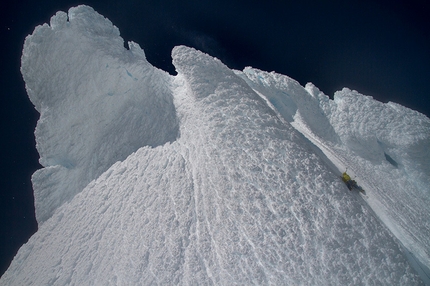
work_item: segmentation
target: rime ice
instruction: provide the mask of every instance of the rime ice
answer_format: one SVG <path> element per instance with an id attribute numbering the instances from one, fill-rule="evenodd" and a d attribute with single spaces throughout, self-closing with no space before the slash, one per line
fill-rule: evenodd
<path id="1" fill-rule="evenodd" d="M 34 174 L 33 181 L 39 230 L 20 250 L 0 283 L 8 285 L 48 285 L 245 284 L 334 285 L 357 284 L 420 284 L 429 265 L 429 164 L 430 120 L 423 115 L 393 103 L 384 104 L 347 89 L 337 92 L 333 101 L 311 84 L 304 86 L 285 76 L 247 68 L 243 71 L 233 71 L 218 60 L 191 48 L 181 46 L 173 49 L 172 58 L 178 74 L 171 76 L 148 63 L 142 49 L 135 43 L 129 43 L 130 50 L 125 49 L 117 28 L 88 6 L 79 6 L 52 16 L 50 25 L 39 26 L 25 41 L 21 68 L 30 98 L 41 115 L 36 131 L 37 146 L 43 168 Z M 367 196 L 349 192 L 338 176 L 347 168 L 366 190 Z M 422 269 L 421 278 L 410 265 L 405 253 L 410 257 Z"/>

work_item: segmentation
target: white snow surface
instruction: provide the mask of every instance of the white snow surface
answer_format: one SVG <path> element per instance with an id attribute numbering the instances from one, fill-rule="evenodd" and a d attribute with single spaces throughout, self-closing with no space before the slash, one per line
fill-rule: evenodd
<path id="1" fill-rule="evenodd" d="M 426 116 L 394 103 L 383 104 L 369 97 L 347 89 L 337 92 L 333 101 L 311 84 L 304 86 L 286 76 L 246 67 L 244 71 L 233 71 L 213 57 L 184 46 L 174 48 L 172 58 L 178 74 L 173 77 L 146 62 L 144 51 L 130 41 L 128 50 L 124 48 L 118 29 L 88 6 L 79 6 L 53 16 L 49 25 L 38 26 L 25 42 L 21 68 L 29 97 L 41 114 L 35 134 L 42 168 L 33 175 L 36 211 L 39 229 L 19 251 L 0 281 L 0 285 L 89 285 L 208 284 L 342 285 L 418 285 L 428 282 L 429 246 L 430 121 Z M 366 191 L 366 195 L 350 192 L 338 176 L 346 169 Z"/>
<path id="2" fill-rule="evenodd" d="M 68 201 L 91 181 L 99 176 L 117 161 L 122 160 L 142 146 L 157 146 L 175 140 L 178 134 L 178 123 L 172 96 L 169 86 L 170 79 L 168 74 L 155 68 L 146 61 L 143 50 L 135 43 L 129 43 L 130 50 L 125 49 L 117 28 L 111 22 L 87 7 L 70 8 L 67 22 L 67 14 L 59 11 L 51 20 L 51 25 L 38 26 L 30 37 L 25 40 L 21 68 L 29 97 L 41 115 L 35 133 L 40 162 L 45 168 L 37 171 L 32 178 L 34 189 L 37 222 L 42 225 L 64 201 Z"/>
<path id="3" fill-rule="evenodd" d="M 265 72 L 250 68 L 245 68 L 244 72 L 235 72 L 246 80 L 252 88 L 268 101 L 270 106 L 277 112 L 278 116 L 291 124 L 324 153 L 323 157 L 334 172 L 340 173 L 346 170 L 366 191 L 364 198 L 378 216 L 403 245 L 425 265 L 426 277 L 430 278 L 428 270 L 430 266 L 430 126 L 430 120 L 424 115 L 395 103 L 390 102 L 385 104 L 346 88 L 336 93 L 332 101 L 310 82 L 304 88 L 296 81 L 283 75 Z"/>

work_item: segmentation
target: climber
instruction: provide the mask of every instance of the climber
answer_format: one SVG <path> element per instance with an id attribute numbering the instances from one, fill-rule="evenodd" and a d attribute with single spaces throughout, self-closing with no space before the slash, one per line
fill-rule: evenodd
<path id="1" fill-rule="evenodd" d="M 347 186 L 350 191 L 356 186 L 357 186 L 356 182 L 353 180 L 351 178 L 345 171 L 342 175 L 342 179 L 343 181 Z"/>
<path id="2" fill-rule="evenodd" d="M 342 175 L 342 180 L 346 185 L 351 192 L 353 189 L 358 191 L 365 195 L 366 195 L 366 193 L 364 189 L 360 186 L 359 186 L 355 180 L 351 179 L 351 177 L 345 171 Z"/>

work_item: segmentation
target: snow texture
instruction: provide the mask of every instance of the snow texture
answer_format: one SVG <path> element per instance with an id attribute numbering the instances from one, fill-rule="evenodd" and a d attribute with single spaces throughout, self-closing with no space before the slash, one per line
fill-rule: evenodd
<path id="1" fill-rule="evenodd" d="M 266 99 L 279 116 L 290 123 L 323 152 L 322 156 L 332 168 L 334 172 L 348 171 L 366 191 L 365 200 L 390 230 L 419 261 L 425 265 L 426 277 L 430 278 L 429 268 L 430 264 L 430 137 L 430 120 L 424 115 L 395 103 L 390 102 L 385 104 L 346 88 L 336 93 L 332 101 L 310 82 L 304 88 L 296 81 L 283 75 L 265 72 L 247 67 L 243 72 L 235 72 L 246 80 L 253 89 Z"/>
<path id="2" fill-rule="evenodd" d="M 351 90 L 343 89 L 331 100 L 310 83 L 304 87 L 286 76 L 250 68 L 234 72 L 217 59 L 188 47 L 175 47 L 171 55 L 178 74 L 173 77 L 146 62 L 144 53 L 136 43 L 129 43 L 130 50 L 125 49 L 117 28 L 88 6 L 79 6 L 53 16 L 49 25 L 38 26 L 25 42 L 22 59 L 22 71 L 30 98 L 41 115 L 36 131 L 37 147 L 44 167 L 33 175 L 36 210 L 39 229 L 21 249 L 0 281 L 0 285 L 105 285 L 192 284 L 363 285 L 418 285 L 428 282 L 429 252 L 429 228 L 430 120 L 423 115 L 394 103 L 384 104 Z M 366 191 L 365 196 L 349 191 L 338 176 L 346 169 Z"/>
<path id="3" fill-rule="evenodd" d="M 42 225 L 64 201 L 68 201 L 91 181 L 99 176 L 117 161 L 123 160 L 130 154 L 143 146 L 157 146 L 175 140 L 178 134 L 178 122 L 171 92 L 167 84 L 170 80 L 168 74 L 156 69 L 147 62 L 143 51 L 136 43 L 129 43 L 130 50 L 125 49 L 117 28 L 111 22 L 87 7 L 70 8 L 68 19 L 66 13 L 58 12 L 51 20 L 51 25 L 38 26 L 32 35 L 26 39 L 23 52 L 21 69 L 30 99 L 41 114 L 35 133 L 40 162 L 45 167 L 33 174 L 33 180 L 37 221 Z"/>

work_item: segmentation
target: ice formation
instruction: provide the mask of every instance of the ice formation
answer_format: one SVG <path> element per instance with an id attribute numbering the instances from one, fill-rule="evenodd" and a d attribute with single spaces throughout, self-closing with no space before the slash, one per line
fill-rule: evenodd
<path id="1" fill-rule="evenodd" d="M 126 50 L 117 28 L 88 6 L 79 6 L 53 16 L 49 25 L 38 26 L 25 42 L 21 68 L 30 98 L 41 115 L 36 131 L 37 147 L 44 167 L 33 175 L 36 210 L 39 229 L 21 249 L 0 281 L 1 285 L 59 285 L 238 284 L 336 285 L 357 284 L 420 284 L 427 281 L 430 262 L 429 242 L 430 120 L 424 115 L 393 103 L 384 104 L 351 90 L 343 89 L 331 100 L 310 83 L 304 87 L 286 76 L 245 67 L 244 71 L 233 71 L 218 60 L 193 49 L 182 46 L 174 48 L 171 56 L 178 75 L 172 76 L 147 63 L 143 50 L 132 41 Z M 366 196 L 350 192 L 338 177 L 346 168 L 366 190 Z"/>

